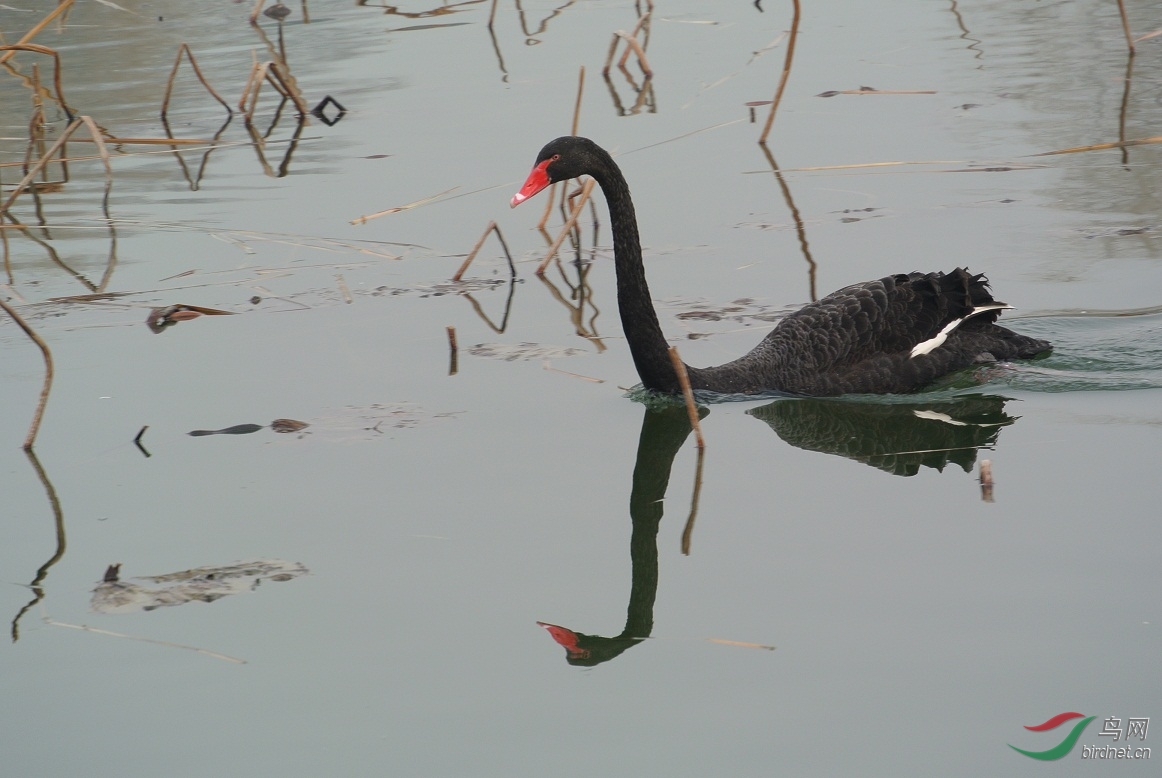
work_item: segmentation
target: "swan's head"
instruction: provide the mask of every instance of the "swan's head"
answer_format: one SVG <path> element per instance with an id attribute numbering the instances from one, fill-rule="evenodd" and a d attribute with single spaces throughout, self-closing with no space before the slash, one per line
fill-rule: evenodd
<path id="1" fill-rule="evenodd" d="M 595 151 L 600 152 L 600 147 L 587 138 L 572 136 L 563 136 L 548 143 L 540 152 L 533 168 L 524 184 L 511 201 L 511 207 L 515 207 L 553 183 L 578 177 L 591 172 L 595 161 Z"/>

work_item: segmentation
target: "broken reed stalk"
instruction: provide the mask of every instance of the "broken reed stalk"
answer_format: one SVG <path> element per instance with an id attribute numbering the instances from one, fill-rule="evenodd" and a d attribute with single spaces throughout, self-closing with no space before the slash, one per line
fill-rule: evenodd
<path id="1" fill-rule="evenodd" d="M 579 73 L 579 79 L 572 126 L 572 130 L 571 134 L 575 136 L 578 134 L 579 120 L 579 115 L 581 107 L 585 74 L 585 67 L 581 65 Z"/>
<path id="2" fill-rule="evenodd" d="M 71 119 L 74 115 L 63 95 L 61 83 L 61 64 L 59 55 L 54 49 L 36 44 L 19 43 L 11 45 L 0 46 L 0 51 L 6 51 L 6 56 L 11 54 L 15 51 L 26 51 L 48 55 L 54 59 L 54 85 L 56 92 L 55 100 Z M 0 64 L 4 61 L 0 56 Z"/>
<path id="3" fill-rule="evenodd" d="M 669 356 L 676 372 L 682 391 L 691 425 L 695 433 L 697 446 L 700 450 L 705 448 L 705 442 L 701 431 L 699 415 L 694 400 L 685 364 L 682 361 L 676 347 L 669 347 Z"/>
<path id="4" fill-rule="evenodd" d="M 1128 48 L 1131 56 L 1135 54 L 1136 50 L 1123 0 L 1117 0 L 1117 3 Z"/>
<path id="5" fill-rule="evenodd" d="M 692 544 L 692 535 L 700 498 L 705 449 L 700 446 L 697 451 L 695 478 L 690 511 L 688 518 L 681 537 L 681 554 L 689 556 Z"/>
<path id="6" fill-rule="evenodd" d="M 58 6 L 36 25 L 17 41 L 17 43 L 10 47 L 2 47 L 10 50 L 0 55 L 0 66 L 9 60 L 13 55 L 13 50 L 25 44 L 37 35 L 49 24 L 56 18 L 70 9 L 73 4 L 74 0 L 61 0 Z"/>
<path id="7" fill-rule="evenodd" d="M 178 70 L 183 52 L 185 53 L 197 78 L 202 85 L 227 111 L 231 116 L 233 112 L 230 106 L 209 84 L 205 78 L 188 44 L 183 42 L 180 46 L 168 79 L 160 113 L 161 117 L 166 118 L 170 99 L 176 75 Z"/>
<path id="8" fill-rule="evenodd" d="M 45 376 L 37 406 L 27 435 L 22 445 L 23 449 L 27 451 L 32 450 L 41 423 L 54 376 L 53 361 L 49 347 L 8 303 L 0 298 L 0 306 L 41 350 L 45 363 Z"/>
<path id="9" fill-rule="evenodd" d="M 641 14 L 634 28 L 629 34 L 627 41 L 633 40 L 636 44 L 638 34 L 648 22 L 652 11 L 651 7 L 646 13 Z M 631 49 L 628 44 L 619 61 L 617 66 L 624 71 Z M 634 49 L 638 51 L 640 61 L 644 64 L 644 47 L 639 46 Z M 651 74 L 648 69 L 648 62 L 642 66 L 648 78 Z"/>
<path id="10" fill-rule="evenodd" d="M 460 281 L 463 275 L 479 251 L 490 232 L 495 230 L 503 243 L 503 239 L 500 235 L 499 230 L 495 221 L 490 221 L 488 225 L 466 258 L 451 279 L 454 283 Z"/>
<path id="11" fill-rule="evenodd" d="M 46 166 L 54 154 L 63 147 L 73 133 L 85 122 L 80 118 L 74 118 L 48 150 L 28 171 L 24 177 L 16 186 L 6 201 L 0 207 L 0 213 L 7 212 L 12 204 L 34 178 L 39 171 Z"/>
<path id="12" fill-rule="evenodd" d="M 266 0 L 257 0 L 251 12 L 248 20 L 251 25 L 257 26 L 257 18 Z"/>
<path id="13" fill-rule="evenodd" d="M 789 37 L 787 53 L 784 62 L 784 66 L 765 126 L 758 142 L 764 146 L 772 126 L 776 112 L 788 79 L 792 63 L 801 13 L 800 0 L 793 0 L 793 18 Z"/>
<path id="14" fill-rule="evenodd" d="M 590 178 L 585 183 L 570 215 L 561 231 L 550 247 L 543 260 L 536 270 L 536 275 L 543 275 L 549 264 L 567 235 L 573 228 L 592 190 L 596 183 L 595 179 Z"/>
<path id="15" fill-rule="evenodd" d="M 450 352 L 449 376 L 457 375 L 458 370 L 458 349 L 456 331 L 454 326 L 447 326 L 446 329 Z"/>
<path id="16" fill-rule="evenodd" d="M 629 34 L 623 31 L 618 31 L 614 33 L 614 43 L 611 47 L 610 52 L 603 70 L 603 75 L 608 75 L 613 53 L 615 53 L 618 38 L 625 40 L 628 47 L 632 48 L 638 59 L 639 65 L 647 79 L 652 79 L 653 72 L 650 66 L 643 50 L 639 42 Z M 620 62 L 618 66 L 625 67 Z M 625 56 L 628 57 L 628 49 Z"/>

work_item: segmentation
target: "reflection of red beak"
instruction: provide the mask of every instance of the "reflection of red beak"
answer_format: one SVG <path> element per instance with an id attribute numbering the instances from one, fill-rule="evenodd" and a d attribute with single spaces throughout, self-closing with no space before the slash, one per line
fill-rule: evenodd
<path id="1" fill-rule="evenodd" d="M 551 184 L 547 171 L 547 167 L 552 160 L 548 159 L 536 165 L 530 173 L 523 186 L 511 200 L 510 206 L 514 208 L 525 200 L 533 196 Z"/>
<path id="2" fill-rule="evenodd" d="M 583 658 L 589 656 L 589 650 L 578 647 L 577 643 L 579 639 L 578 634 L 564 627 L 537 621 L 537 625 L 546 629 L 555 641 L 565 649 L 571 657 L 579 657 Z"/>

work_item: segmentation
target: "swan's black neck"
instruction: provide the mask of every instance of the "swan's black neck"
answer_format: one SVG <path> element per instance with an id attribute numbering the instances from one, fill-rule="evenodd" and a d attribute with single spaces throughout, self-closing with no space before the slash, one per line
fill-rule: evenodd
<path id="1" fill-rule="evenodd" d="M 668 345 L 660 327 L 646 279 L 635 212 L 627 182 L 613 159 L 602 149 L 595 147 L 592 169 L 588 171 L 600 186 L 606 198 L 610 215 L 615 261 L 619 309 L 625 335 L 641 381 L 647 389 L 670 393 L 679 392 L 679 385 L 668 351 Z"/>

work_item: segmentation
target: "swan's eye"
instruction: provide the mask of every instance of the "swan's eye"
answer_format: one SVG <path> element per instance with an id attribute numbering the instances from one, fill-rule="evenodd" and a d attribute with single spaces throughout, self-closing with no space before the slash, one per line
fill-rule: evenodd
<path id="1" fill-rule="evenodd" d="M 557 161 L 561 158 L 559 154 L 554 154 L 551 159 L 550 161 L 553 162 Z"/>

